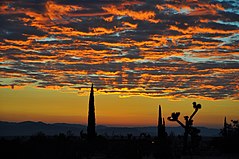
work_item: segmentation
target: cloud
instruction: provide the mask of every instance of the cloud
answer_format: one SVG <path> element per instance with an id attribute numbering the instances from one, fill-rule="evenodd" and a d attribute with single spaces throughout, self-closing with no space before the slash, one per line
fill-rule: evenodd
<path id="1" fill-rule="evenodd" d="M 162 97 L 175 98 L 194 97 L 210 99 L 220 99 L 229 98 L 238 100 L 239 96 L 238 89 L 239 64 L 238 49 L 238 36 L 239 32 L 238 17 L 238 5 L 228 1 L 187 1 L 187 3 L 180 3 L 176 1 L 120 1 L 100 1 L 96 0 L 88 1 L 52 1 L 48 0 L 36 1 L 29 0 L 22 2 L 18 2 L 3 0 L 0 4 L 0 58 L 1 82 L 0 87 L 16 88 L 30 85 L 36 87 L 48 89 L 62 89 L 66 87 L 75 89 L 84 94 L 84 93 L 93 81 L 99 93 L 117 93 L 123 95 L 140 95 L 154 97 Z"/>

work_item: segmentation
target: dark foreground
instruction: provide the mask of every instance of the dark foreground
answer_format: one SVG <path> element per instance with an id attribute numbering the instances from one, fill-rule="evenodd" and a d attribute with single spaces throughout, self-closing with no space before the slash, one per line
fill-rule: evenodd
<path id="1" fill-rule="evenodd" d="M 103 158 L 112 159 L 144 159 L 148 158 L 152 159 L 173 158 L 224 158 L 238 159 L 239 155 L 238 146 L 239 148 L 239 137 L 227 138 L 220 137 L 216 138 L 203 138 L 198 146 L 189 147 L 187 152 L 183 153 L 182 137 L 171 136 L 161 141 L 159 139 L 144 135 L 140 137 L 134 137 L 130 135 L 123 137 L 118 136 L 112 137 L 104 137 L 100 136 L 89 142 L 85 137 L 77 137 L 70 134 L 61 134 L 54 136 L 46 136 L 42 133 L 29 137 L 22 137 L 0 138 L 0 158 L 13 158 L 36 159 L 91 159 L 95 158 L 99 159 Z"/>

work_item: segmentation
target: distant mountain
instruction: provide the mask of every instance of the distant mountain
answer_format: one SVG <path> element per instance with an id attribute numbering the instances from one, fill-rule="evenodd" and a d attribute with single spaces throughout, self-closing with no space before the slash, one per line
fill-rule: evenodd
<path id="1" fill-rule="evenodd" d="M 80 134 L 80 131 L 85 130 L 86 130 L 86 126 L 78 124 L 67 124 L 63 123 L 49 124 L 41 122 L 36 122 L 28 121 L 16 123 L 14 122 L 4 122 L 0 121 L 0 136 L 28 136 L 36 134 L 39 132 L 42 132 L 48 135 L 55 135 L 61 133 L 65 133 L 69 130 L 73 132 L 75 135 Z"/>
<path id="2" fill-rule="evenodd" d="M 19 122 L 18 123 L 14 122 L 10 122 L 0 121 L 0 136 L 29 136 L 39 133 L 37 132 L 42 132 L 46 134 L 47 135 L 55 135 L 61 133 L 67 133 L 67 131 L 71 131 L 74 135 L 78 136 L 80 133 L 82 131 L 86 133 L 86 125 L 76 124 L 59 123 L 49 124 L 41 122 L 35 122 L 31 121 Z M 124 136 L 128 134 L 131 134 L 135 136 L 139 136 L 142 133 L 150 134 L 152 136 L 156 136 L 157 132 L 157 128 L 153 126 L 145 127 L 111 127 L 100 125 L 99 124 L 96 128 L 97 134 L 111 136 L 123 135 Z M 219 129 L 203 127 L 198 127 L 201 131 L 200 135 L 203 136 L 218 136 L 219 134 Z M 170 134 L 172 133 L 175 135 L 183 135 L 184 130 L 180 127 L 166 127 L 166 131 Z"/>

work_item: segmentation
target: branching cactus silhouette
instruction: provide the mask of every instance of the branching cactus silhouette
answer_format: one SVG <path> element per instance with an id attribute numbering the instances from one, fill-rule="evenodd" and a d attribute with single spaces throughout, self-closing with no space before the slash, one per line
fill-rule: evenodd
<path id="1" fill-rule="evenodd" d="M 175 112 L 171 114 L 171 117 L 168 117 L 169 122 L 170 121 L 177 122 L 183 129 L 184 127 L 184 145 L 183 150 L 185 153 L 188 149 L 188 135 L 192 136 L 191 137 L 191 139 L 192 147 L 193 147 L 197 146 L 199 139 L 199 135 L 200 130 L 194 127 L 193 126 L 193 118 L 198 111 L 200 108 L 201 110 L 201 104 L 197 104 L 196 102 L 191 103 L 193 104 L 194 111 L 189 118 L 189 116 L 184 116 L 185 122 L 185 124 L 184 124 L 179 120 L 180 112 Z"/>

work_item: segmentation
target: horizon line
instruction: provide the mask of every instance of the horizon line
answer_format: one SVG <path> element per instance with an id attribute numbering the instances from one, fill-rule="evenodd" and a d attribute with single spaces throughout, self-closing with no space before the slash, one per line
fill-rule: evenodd
<path id="1" fill-rule="evenodd" d="M 51 122 L 37 121 L 31 120 L 15 121 L 10 121 L 0 120 L 0 122 L 17 123 L 31 122 L 36 123 L 53 124 L 67 124 L 80 125 L 88 127 L 87 126 L 86 122 L 85 124 L 81 123 L 75 123 L 59 122 Z M 144 127 L 157 127 L 157 125 L 128 125 L 112 124 L 96 124 L 96 128 L 97 126 L 114 127 L 125 127 L 129 128 Z M 193 127 L 201 127 L 215 129 L 221 129 L 223 128 L 223 124 L 221 127 L 215 125 L 215 126 L 198 125 Z M 168 125 L 164 126 L 167 128 L 168 127 L 168 128 L 175 127 L 180 127 L 182 126 L 166 126 Z"/>

